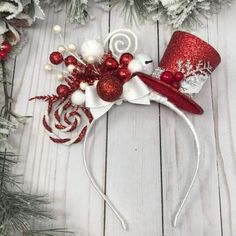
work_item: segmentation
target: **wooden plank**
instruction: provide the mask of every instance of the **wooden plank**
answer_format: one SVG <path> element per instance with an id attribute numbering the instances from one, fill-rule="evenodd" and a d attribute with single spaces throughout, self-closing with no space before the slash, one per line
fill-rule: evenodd
<path id="1" fill-rule="evenodd" d="M 85 173 L 82 158 L 82 144 L 78 145 L 73 145 L 70 150 L 69 158 L 70 162 L 68 167 L 69 172 L 67 178 L 66 205 L 66 211 L 69 216 L 67 222 L 68 228 L 76 229 L 75 231 L 85 236 L 90 235 L 103 235 L 104 213 L 104 202 L 91 185 Z M 104 186 L 105 180 L 106 134 L 106 118 L 105 116 L 97 121 L 89 137 L 87 151 L 88 149 L 87 158 L 89 163 L 89 167 L 98 183 L 103 190 Z M 77 42 L 80 46 L 85 40 L 95 39 L 103 43 L 103 38 L 108 32 L 108 13 L 104 12 L 99 8 L 94 9 L 91 7 L 94 11 L 90 12 L 97 18 L 95 20 L 90 22 L 87 26 L 76 29 L 73 25 L 67 24 L 66 36 L 68 37 L 68 41 Z"/>
<path id="2" fill-rule="evenodd" d="M 17 78 L 14 88 L 15 111 L 22 115 L 32 115 L 35 117 L 19 131 L 14 140 L 18 147 L 19 154 L 22 155 L 22 165 L 17 168 L 16 173 L 20 173 L 24 172 L 24 189 L 34 192 L 47 193 L 52 201 L 52 206 L 56 213 L 57 219 L 55 224 L 49 223 L 54 226 L 66 227 L 78 234 L 83 235 L 94 235 L 103 233 L 104 205 L 101 199 L 91 187 L 84 170 L 82 159 L 82 145 L 79 144 L 68 147 L 56 144 L 49 140 L 43 129 L 41 120 L 46 106 L 43 102 L 28 102 L 29 98 L 36 95 L 42 95 L 54 93 L 58 83 L 55 78 L 55 74 L 49 75 L 42 70 L 42 67 L 47 61 L 49 53 L 56 49 L 60 42 L 59 38 L 51 32 L 54 24 L 59 24 L 65 27 L 65 39 L 66 43 L 74 42 L 80 45 L 86 39 L 98 37 L 102 38 L 107 34 L 108 28 L 108 14 L 99 9 L 95 9 L 93 13 L 99 20 L 93 21 L 86 27 L 76 28 L 72 25 L 65 22 L 66 16 L 65 10 L 57 14 L 51 9 L 46 11 L 47 19 L 43 22 L 37 22 L 36 27 L 29 30 L 29 42 L 17 59 L 16 69 L 15 73 Z M 94 147 L 88 154 L 91 161 L 90 166 L 99 184 L 103 187 L 104 179 L 104 168 L 106 136 L 106 119 L 104 118 L 97 122 L 90 139 L 89 147 Z"/>
<path id="3" fill-rule="evenodd" d="M 200 95 L 195 98 L 205 109 L 205 113 L 202 117 L 188 115 L 194 123 L 202 144 L 203 155 L 202 155 L 200 172 L 196 183 L 180 218 L 180 225 L 176 228 L 171 227 L 172 219 L 181 198 L 186 190 L 193 172 L 195 160 L 195 150 L 191 135 L 184 123 L 174 114 L 163 106 L 159 115 L 159 106 L 155 104 L 148 107 L 125 104 L 113 108 L 108 117 L 108 143 L 106 155 L 106 116 L 99 120 L 93 131 L 89 141 L 89 157 L 91 161 L 91 169 L 99 183 L 103 188 L 106 180 L 106 190 L 108 195 L 127 220 L 130 227 L 128 232 L 124 232 L 108 207 L 105 208 L 105 226 L 104 222 L 104 203 L 91 187 L 83 169 L 81 150 L 81 145 L 75 145 L 70 148 L 52 143 L 45 134 L 42 127 L 41 120 L 46 105 L 39 102 L 28 102 L 28 97 L 54 92 L 58 83 L 52 75 L 47 75 L 43 72 L 42 67 L 51 51 L 58 45 L 59 41 L 51 31 L 52 26 L 57 23 L 66 26 L 66 42 L 76 41 L 79 45 L 86 39 L 97 37 L 103 39 L 108 30 L 108 15 L 97 8 L 93 14 L 98 18 L 86 27 L 77 29 L 65 22 L 66 15 L 65 11 L 55 14 L 52 9 L 47 11 L 48 19 L 43 22 L 37 22 L 35 28 L 29 29 L 29 42 L 17 59 L 15 74 L 14 97 L 15 103 L 14 110 L 21 115 L 34 115 L 34 118 L 18 131 L 12 140 L 18 147 L 21 163 L 15 169 L 16 174 L 24 173 L 24 189 L 32 192 L 47 193 L 54 203 L 53 207 L 58 217 L 58 222 L 53 226 L 65 226 L 81 235 L 149 235 L 182 235 L 227 235 L 232 236 L 236 234 L 236 227 L 234 223 L 236 217 L 235 204 L 236 191 L 235 187 L 235 123 L 236 109 L 234 105 L 236 84 L 234 78 L 235 71 L 233 61 L 235 57 L 234 46 L 235 32 L 229 27 L 234 20 L 235 5 L 229 9 L 209 23 L 208 29 L 199 30 L 195 33 L 219 48 L 224 62 L 214 74 L 212 82 L 212 91 L 210 80 L 206 85 Z M 132 27 L 138 36 L 140 44 L 140 52 L 150 53 L 156 60 L 158 56 L 157 27 L 149 23 L 145 25 Z M 164 24 L 159 30 L 160 40 L 160 54 L 162 54 L 171 35 Z M 122 18 L 114 7 L 111 16 L 111 30 L 124 26 Z M 218 174 L 220 182 L 220 194 L 218 190 Z M 162 217 L 162 196 L 164 207 Z M 158 133 L 161 132 L 161 141 Z M 163 195 L 161 187 L 163 183 Z"/>
<path id="4" fill-rule="evenodd" d="M 172 227 L 174 214 L 189 185 L 194 171 L 196 160 L 196 151 L 191 134 L 183 121 L 167 108 L 161 106 L 161 135 L 163 186 L 164 220 L 164 234 L 169 236 L 188 235 L 196 236 L 201 235 L 221 235 L 220 213 L 218 185 L 217 166 L 215 146 L 211 92 L 210 81 L 208 81 L 202 91 L 195 99 L 204 108 L 205 112 L 202 116 L 195 116 L 188 114 L 196 129 L 201 143 L 202 154 L 201 157 L 200 170 L 195 184 L 184 208 L 180 216 L 177 228 Z M 166 28 L 166 26 L 160 26 L 160 55 L 162 55 L 172 34 L 171 30 Z M 200 30 L 194 33 L 207 41 L 207 29 Z"/>
<path id="5" fill-rule="evenodd" d="M 235 102 L 236 96 L 235 92 L 236 88 L 235 73 L 235 63 L 236 53 L 234 49 L 235 47 L 235 41 L 236 33 L 234 29 L 232 23 L 235 22 L 236 16 L 235 14 L 236 6 L 235 2 L 231 7 L 226 9 L 217 17 L 209 22 L 209 40 L 215 44 L 219 50 L 222 57 L 222 62 L 215 74 L 212 80 L 213 96 L 214 119 L 216 142 L 217 146 L 216 146 L 218 161 L 218 165 L 220 184 L 220 192 L 222 219 L 223 235 L 232 236 L 236 234 L 236 227 L 235 223 L 236 217 L 236 190 L 235 186 L 236 176 L 235 168 L 236 166 L 235 162 L 236 154 L 236 128 L 235 124 L 236 114 L 236 109 Z"/>
<path id="6" fill-rule="evenodd" d="M 106 191 L 108 195 L 127 221 L 129 225 L 129 231 L 123 231 L 119 223 L 110 209 L 106 206 L 106 216 L 105 235 L 110 236 L 122 235 L 137 236 L 146 235 L 150 236 L 155 235 L 162 235 L 162 217 L 160 169 L 159 124 L 159 106 L 155 104 L 149 106 L 133 105 L 125 103 L 120 106 L 113 107 L 108 116 L 108 135 L 107 158 L 107 180 Z M 149 54 L 155 59 L 157 59 L 158 50 L 157 49 L 157 26 L 148 24 L 137 26 L 133 25 L 132 30 L 137 34 L 139 42 L 139 48 L 138 52 L 143 52 Z M 125 27 L 124 21 L 120 14 L 118 8 L 113 8 L 111 14 L 110 27 L 111 31 L 117 29 Z"/>

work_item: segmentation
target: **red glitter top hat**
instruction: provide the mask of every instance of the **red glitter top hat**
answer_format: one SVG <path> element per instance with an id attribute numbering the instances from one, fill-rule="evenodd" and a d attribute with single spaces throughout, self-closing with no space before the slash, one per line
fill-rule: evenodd
<path id="1" fill-rule="evenodd" d="M 161 60 L 158 68 L 157 68 L 152 77 L 143 73 L 136 73 L 146 84 L 159 93 L 164 96 L 178 107 L 189 112 L 196 114 L 202 114 L 203 110 L 197 103 L 192 100 L 192 95 L 199 93 L 207 79 L 209 78 L 211 73 L 214 71 L 221 61 L 220 55 L 218 53 L 213 47 L 201 39 L 189 33 L 180 31 L 176 31 L 173 35 Z"/>

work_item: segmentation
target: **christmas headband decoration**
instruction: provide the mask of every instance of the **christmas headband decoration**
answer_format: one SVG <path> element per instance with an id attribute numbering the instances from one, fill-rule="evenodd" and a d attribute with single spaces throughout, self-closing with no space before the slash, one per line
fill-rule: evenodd
<path id="1" fill-rule="evenodd" d="M 44 96 L 37 96 L 29 100 L 37 99 L 46 101 L 48 106 L 43 117 L 43 125 L 51 140 L 57 143 L 68 145 L 80 142 L 84 137 L 83 150 L 83 161 L 87 176 L 98 193 L 105 201 L 114 213 L 121 223 L 123 228 L 127 230 L 127 224 L 122 216 L 109 199 L 103 192 L 93 177 L 87 165 L 86 152 L 86 142 L 93 125 L 97 119 L 108 112 L 113 105 L 120 105 L 124 102 L 143 105 L 150 105 L 151 102 L 156 102 L 164 105 L 172 110 L 186 122 L 192 133 L 194 138 L 197 150 L 197 158 L 195 171 L 187 191 L 174 217 L 174 226 L 176 226 L 178 218 L 191 190 L 196 178 L 198 172 L 200 159 L 200 144 L 194 127 L 189 119 L 180 109 L 196 114 L 202 114 L 203 110 L 192 98 L 193 95 L 199 93 L 206 81 L 221 61 L 220 57 L 216 50 L 207 43 L 190 33 L 178 31 L 174 33 L 160 63 L 158 68 L 154 70 L 153 60 L 147 54 L 135 54 L 138 48 L 138 41 L 136 35 L 131 31 L 127 29 L 121 29 L 113 32 L 108 35 L 104 42 L 104 46 L 95 40 L 90 40 L 83 43 L 78 54 L 76 46 L 72 43 L 67 46 L 63 45 L 59 46 L 57 51 L 51 53 L 50 58 L 51 64 L 45 64 L 45 71 L 59 70 L 52 65 L 65 65 L 64 69 L 56 76 L 61 83 L 56 90 L 57 94 Z M 73 132 L 77 135 L 70 137 L 62 137 L 58 136 L 58 130 L 66 134 Z M 85 116 L 86 123 L 78 134 L 77 128 L 82 122 Z M 55 25 L 54 31 L 60 34 L 61 30 L 61 26 Z M 109 50 L 105 52 L 107 45 Z"/>

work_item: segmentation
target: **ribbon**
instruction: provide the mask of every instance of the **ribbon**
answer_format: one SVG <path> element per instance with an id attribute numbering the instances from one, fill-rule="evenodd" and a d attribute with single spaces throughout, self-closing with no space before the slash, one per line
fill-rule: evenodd
<path id="1" fill-rule="evenodd" d="M 90 86 L 87 87 L 85 93 L 85 106 L 90 109 L 90 111 L 93 116 L 95 120 L 102 116 L 103 115 L 111 109 L 113 105 L 121 105 L 123 101 L 126 101 L 130 103 L 137 104 L 146 105 L 150 105 L 150 100 L 149 96 L 150 90 L 147 86 L 138 76 L 134 76 L 133 78 L 124 84 L 123 89 L 123 93 L 121 97 L 117 100 L 113 102 L 107 102 L 101 99 L 98 95 L 96 89 L 96 85 Z"/>

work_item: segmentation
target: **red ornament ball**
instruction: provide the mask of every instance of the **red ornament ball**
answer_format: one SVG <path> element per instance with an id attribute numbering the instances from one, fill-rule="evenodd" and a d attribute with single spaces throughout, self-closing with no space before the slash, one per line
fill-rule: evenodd
<path id="1" fill-rule="evenodd" d="M 180 82 L 180 81 L 184 79 L 184 74 L 181 72 L 176 72 L 174 77 L 174 81 Z"/>
<path id="2" fill-rule="evenodd" d="M 3 51 L 7 53 L 9 53 L 11 51 L 11 47 L 12 48 L 10 43 L 6 41 L 2 43 L 1 47 L 1 51 Z"/>
<path id="3" fill-rule="evenodd" d="M 62 84 L 58 86 L 56 92 L 57 90 L 57 94 L 62 97 L 68 96 L 70 91 L 69 87 L 66 85 Z"/>
<path id="4" fill-rule="evenodd" d="M 179 81 L 175 81 L 170 85 L 173 87 L 178 90 L 180 89 L 180 82 Z"/>
<path id="5" fill-rule="evenodd" d="M 131 72 L 127 69 L 129 68 L 119 68 L 117 72 L 117 75 L 120 80 L 124 83 L 130 80 L 131 78 Z"/>
<path id="6" fill-rule="evenodd" d="M 123 53 L 125 54 L 122 54 L 119 61 L 120 61 L 120 65 L 121 64 L 124 66 L 128 66 L 128 64 L 129 64 L 132 59 L 133 61 L 133 57 L 134 58 L 132 54 L 128 53 Z"/>
<path id="7" fill-rule="evenodd" d="M 4 59 L 3 60 L 7 58 L 7 53 L 5 51 L 1 50 L 0 51 L 0 59 Z"/>
<path id="8" fill-rule="evenodd" d="M 107 53 L 105 53 L 102 59 L 104 62 L 107 58 L 112 57 L 112 52 L 110 51 Z"/>
<path id="9" fill-rule="evenodd" d="M 73 56 L 69 55 L 71 56 L 67 56 L 64 61 L 66 66 L 71 65 L 72 65 L 76 66 L 78 63 L 77 59 Z"/>
<path id="10" fill-rule="evenodd" d="M 116 70 L 118 67 L 118 62 L 112 57 L 108 57 L 104 62 L 105 69 L 110 70 L 108 71 Z"/>
<path id="11" fill-rule="evenodd" d="M 106 75 L 98 81 L 97 88 L 97 92 L 100 98 L 108 102 L 112 102 L 116 100 L 122 95 L 123 89 L 121 81 L 114 76 L 112 75 Z"/>
<path id="12" fill-rule="evenodd" d="M 174 78 L 174 76 L 172 72 L 168 71 L 165 71 L 161 74 L 160 79 L 160 80 L 164 82 L 169 84 L 173 82 Z"/>
<path id="13" fill-rule="evenodd" d="M 61 53 L 56 51 L 50 54 L 50 62 L 55 65 L 58 65 L 62 63 L 63 59 L 63 57 Z"/>

